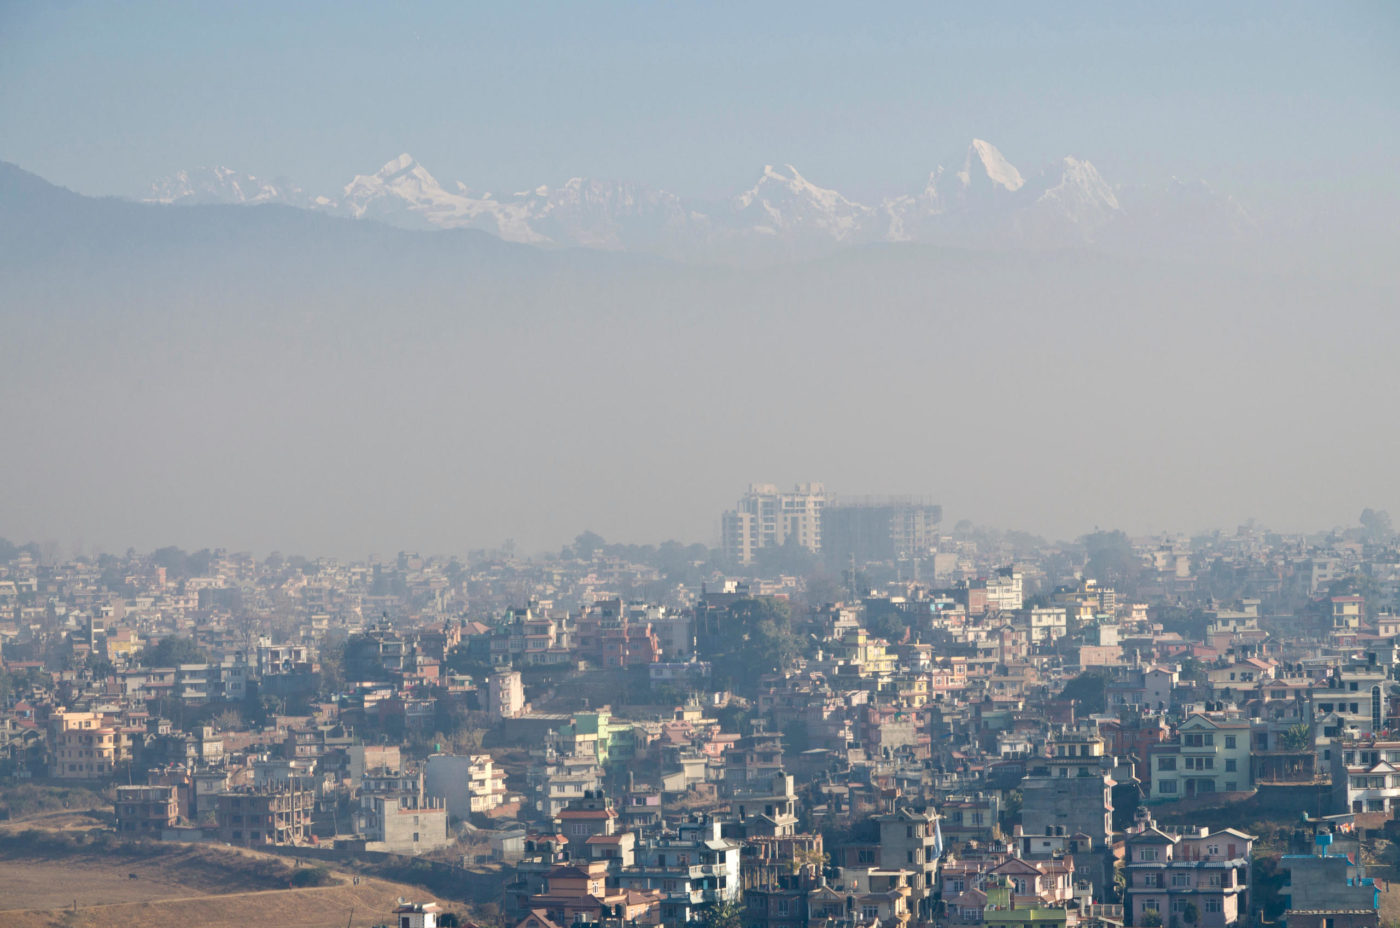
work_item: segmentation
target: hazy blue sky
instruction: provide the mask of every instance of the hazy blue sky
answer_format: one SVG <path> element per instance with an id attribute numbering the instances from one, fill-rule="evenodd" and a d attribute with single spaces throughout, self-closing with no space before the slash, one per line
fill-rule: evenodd
<path id="1" fill-rule="evenodd" d="M 642 181 L 698 196 L 727 193 L 750 182 L 763 162 L 793 162 L 814 179 L 861 197 L 908 189 L 979 136 L 993 141 L 1020 167 L 1031 170 L 1066 153 L 1088 158 L 1117 183 L 1150 182 L 1174 175 L 1212 180 L 1255 202 L 1283 195 L 1400 189 L 1394 158 L 1400 138 L 1400 3 L 894 3 L 882 5 L 799 3 L 187 3 L 6 2 L 0 3 L 0 157 L 82 192 L 136 194 L 154 179 L 184 167 L 220 164 L 327 192 L 407 149 L 442 178 L 503 192 L 581 175 Z"/>
<path id="2" fill-rule="evenodd" d="M 482 272 L 506 253 L 470 239 L 419 239 L 273 211 L 164 211 L 114 203 L 0 202 L 0 331 L 0 435 L 17 436 L 0 485 L 0 534 L 119 549 L 174 543 L 358 554 L 412 547 L 456 552 L 514 537 L 531 550 L 555 547 L 589 527 L 612 539 L 715 541 L 719 515 L 751 481 L 823 480 L 839 492 L 933 494 L 957 518 L 1069 537 L 1097 526 L 1188 531 L 1256 518 L 1290 530 L 1350 522 L 1366 505 L 1400 512 L 1392 402 L 1400 390 L 1396 214 L 1400 214 L 1400 3 L 1191 3 L 725 4 L 0 2 L 0 158 L 83 193 L 135 195 L 177 169 L 219 164 L 327 193 L 408 150 L 442 180 L 505 193 L 578 175 L 638 181 L 703 198 L 747 188 L 765 163 L 793 162 L 811 179 L 863 200 L 919 188 L 933 166 L 959 159 L 973 136 L 989 139 L 1028 176 L 1066 154 L 1089 159 L 1116 185 L 1202 179 L 1239 198 L 1259 220 L 1260 241 L 1200 263 L 1153 251 L 1151 261 L 853 249 L 834 260 L 743 271 L 561 256 L 524 249 L 498 279 Z"/>

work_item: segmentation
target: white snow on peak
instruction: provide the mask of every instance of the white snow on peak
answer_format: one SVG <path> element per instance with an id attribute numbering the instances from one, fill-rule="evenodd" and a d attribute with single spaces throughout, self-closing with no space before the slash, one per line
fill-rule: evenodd
<path id="1" fill-rule="evenodd" d="M 981 173 L 998 186 L 1010 192 L 1018 191 L 1026 183 L 1021 174 L 1002 154 L 995 146 L 984 140 L 974 138 L 968 150 L 963 169 L 956 175 L 964 187 L 971 186 L 974 182 L 974 159 L 981 167 Z"/>
<path id="2" fill-rule="evenodd" d="M 1040 197 L 1041 201 L 1058 200 L 1067 207 L 1074 204 L 1118 211 L 1121 207 L 1116 194 L 1091 163 L 1071 157 L 1065 157 L 1062 162 L 1063 169 L 1059 183 L 1047 189 Z"/>
<path id="3" fill-rule="evenodd" d="M 405 152 L 387 163 L 373 175 L 358 175 L 344 188 L 343 205 L 355 219 L 367 216 L 411 218 L 424 226 L 442 228 L 482 228 L 510 241 L 537 242 L 547 240 L 529 227 L 523 208 L 498 202 L 488 197 L 472 197 L 464 184 L 456 183 L 457 193 L 445 189 L 430 172 Z"/>
<path id="4" fill-rule="evenodd" d="M 496 196 L 455 181 L 445 186 L 405 151 L 371 174 L 354 176 L 340 197 L 311 196 L 283 181 L 270 182 L 221 166 L 181 171 L 151 186 L 147 201 L 163 203 L 285 203 L 358 218 L 372 218 L 417 228 L 482 229 L 506 240 L 686 254 L 713 247 L 724 249 L 761 239 L 801 245 L 882 241 L 1015 243 L 1026 244 L 1092 243 L 1107 230 L 1172 224 L 1184 228 L 1205 220 L 1233 234 L 1247 235 L 1257 224 L 1239 204 L 1202 184 L 1174 180 L 1163 189 L 1139 194 L 1132 188 L 1114 189 L 1087 160 L 1068 156 L 1028 181 L 990 142 L 973 138 L 959 169 L 936 167 L 918 187 L 868 206 L 810 181 L 791 164 L 765 164 L 754 185 L 714 210 L 698 208 L 670 192 L 622 182 L 578 177 Z"/>
<path id="5" fill-rule="evenodd" d="M 755 185 L 735 200 L 737 216 L 752 224 L 750 230 L 765 235 L 774 235 L 781 231 L 814 232 L 836 241 L 850 240 L 860 234 L 866 227 L 874 211 L 869 207 L 850 200 L 835 190 L 821 187 L 809 181 L 790 163 L 779 169 L 770 164 L 764 166 L 762 174 Z"/>
<path id="6" fill-rule="evenodd" d="M 159 203 L 235 204 L 290 203 L 301 205 L 306 198 L 301 190 L 293 186 L 271 182 L 222 166 L 214 166 L 179 172 L 153 184 L 145 201 Z"/>

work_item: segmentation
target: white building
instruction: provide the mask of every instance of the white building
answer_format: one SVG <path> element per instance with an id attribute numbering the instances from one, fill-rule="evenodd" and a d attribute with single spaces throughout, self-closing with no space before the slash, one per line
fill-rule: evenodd
<path id="1" fill-rule="evenodd" d="M 790 540 L 813 553 L 821 550 L 822 513 L 830 498 L 821 483 L 809 483 L 796 485 L 791 492 L 781 492 L 773 484 L 752 484 L 735 509 L 723 514 L 721 526 L 721 547 L 726 557 L 742 564 L 750 564 L 759 549 L 781 547 Z"/>
<path id="2" fill-rule="evenodd" d="M 506 792 L 504 774 L 496 769 L 491 754 L 465 755 L 434 754 L 427 758 L 424 775 L 424 791 L 427 796 L 444 800 L 449 813 L 461 820 L 473 813 L 487 813 L 503 804 Z"/>
<path id="3" fill-rule="evenodd" d="M 525 705 L 523 685 L 520 671 L 508 670 L 492 674 L 488 686 L 488 707 L 491 714 L 498 718 L 516 718 L 524 711 Z"/>
<path id="4" fill-rule="evenodd" d="M 1331 764 L 1334 801 L 1346 811 L 1358 813 L 1379 812 L 1390 813 L 1400 806 L 1400 741 L 1381 741 L 1368 739 L 1363 741 L 1342 741 L 1331 744 Z"/>
<path id="5" fill-rule="evenodd" d="M 1013 612 L 1023 608 L 1023 575 L 1011 567 L 998 569 L 986 582 L 986 605 L 989 610 L 1004 612 Z"/>

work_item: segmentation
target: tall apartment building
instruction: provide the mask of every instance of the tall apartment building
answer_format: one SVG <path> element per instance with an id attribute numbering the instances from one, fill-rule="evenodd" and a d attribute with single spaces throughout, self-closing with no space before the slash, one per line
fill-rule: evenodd
<path id="1" fill-rule="evenodd" d="M 782 492 L 773 484 L 752 484 L 734 509 L 723 514 L 721 522 L 721 547 L 726 557 L 740 564 L 752 564 L 757 550 L 781 547 L 790 541 L 812 552 L 821 552 L 823 512 L 831 498 L 821 483 L 798 484 L 789 492 Z"/>
<path id="2" fill-rule="evenodd" d="M 942 513 L 941 507 L 912 496 L 860 498 L 841 502 L 829 501 L 822 515 L 822 550 L 829 563 L 842 565 L 853 558 L 858 562 L 891 561 L 930 557 L 935 552 Z"/>

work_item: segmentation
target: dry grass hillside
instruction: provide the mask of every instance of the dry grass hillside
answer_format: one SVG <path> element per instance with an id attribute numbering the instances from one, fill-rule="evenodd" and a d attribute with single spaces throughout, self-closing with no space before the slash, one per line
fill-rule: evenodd
<path id="1" fill-rule="evenodd" d="M 350 874 L 331 871 L 298 874 L 299 868 L 276 856 L 198 845 L 164 844 L 121 844 L 110 841 L 84 841 L 72 835 L 11 831 L 0 836 L 0 923 L 9 928 L 183 928 L 193 925 L 226 928 L 274 925 L 284 928 L 340 928 L 388 924 L 398 896 L 424 901 L 431 897 L 424 889 L 362 876 L 356 884 Z M 327 881 L 329 885 L 291 888 L 310 875 Z"/>

